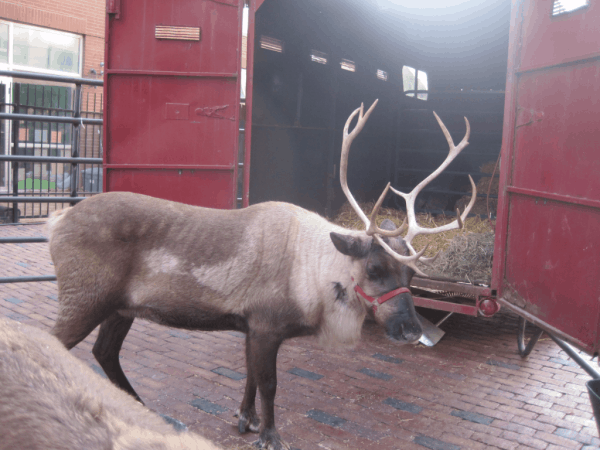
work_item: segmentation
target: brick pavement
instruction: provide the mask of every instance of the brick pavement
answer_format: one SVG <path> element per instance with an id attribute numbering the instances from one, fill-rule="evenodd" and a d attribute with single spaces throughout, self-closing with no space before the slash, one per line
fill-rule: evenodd
<path id="1" fill-rule="evenodd" d="M 387 339 L 374 323 L 365 324 L 362 342 L 354 350 L 328 350 L 320 348 L 311 338 L 294 339 L 282 345 L 278 362 L 278 391 L 276 399 L 276 419 L 280 434 L 295 448 L 304 450 L 323 449 L 393 449 L 412 450 L 507 449 L 588 450 L 600 446 L 585 386 L 589 377 L 550 340 L 543 337 L 527 359 L 521 359 L 516 352 L 516 316 L 502 312 L 490 319 L 453 316 L 442 325 L 447 334 L 436 347 L 399 346 Z M 184 422 L 192 430 L 200 433 L 230 449 L 245 449 L 257 438 L 255 434 L 239 435 L 233 414 L 241 401 L 245 381 L 244 334 L 232 332 L 193 332 L 171 329 L 137 319 L 123 345 L 122 365 L 132 384 L 150 408 Z M 45 282 L 0 285 L 0 315 L 49 330 L 57 316 L 57 284 Z M 47 244 L 3 244 L 0 248 L 0 276 L 53 274 Z M 99 371 L 91 353 L 96 331 L 71 351 Z M 0 226 L 0 236 L 42 234 L 41 225 Z"/>

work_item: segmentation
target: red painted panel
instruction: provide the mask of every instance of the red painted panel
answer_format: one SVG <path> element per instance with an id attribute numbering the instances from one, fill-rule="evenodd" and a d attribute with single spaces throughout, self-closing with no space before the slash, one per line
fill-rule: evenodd
<path id="1" fill-rule="evenodd" d="M 239 28 L 241 10 L 238 6 L 239 0 L 224 1 L 204 0 L 121 0 L 120 17 L 111 19 L 107 35 L 107 45 L 109 50 L 106 56 L 106 65 L 112 70 L 158 70 L 176 72 L 194 72 L 237 73 L 240 56 L 238 52 Z M 157 26 L 187 27 L 200 28 L 200 41 L 186 40 L 157 39 L 154 34 Z"/>
<path id="2" fill-rule="evenodd" d="M 600 311 L 600 285 L 598 281 L 600 274 L 600 210 L 522 196 L 512 196 L 510 209 L 509 226 L 510 232 L 507 238 L 507 251 L 506 282 L 522 297 L 524 309 L 545 322 L 561 330 L 581 342 L 596 343 L 596 326 Z"/>
<path id="3" fill-rule="evenodd" d="M 233 165 L 237 154 L 237 143 L 238 123 L 236 119 L 236 111 L 238 94 L 235 80 L 224 78 L 185 78 L 146 76 L 120 76 L 109 78 L 107 94 L 111 112 L 107 119 L 107 145 L 110 150 L 105 161 L 110 164 L 144 164 Z"/>
<path id="4" fill-rule="evenodd" d="M 107 169 L 106 184 L 108 191 L 128 191 L 180 202 L 192 205 L 219 208 L 232 204 L 234 200 L 231 188 L 231 172 L 221 172 L 190 170 L 165 170 L 161 169 L 143 170 L 113 170 Z"/>
<path id="5" fill-rule="evenodd" d="M 598 199 L 600 192 L 600 161 L 598 150 L 600 138 L 600 61 L 596 60 L 572 66 L 555 67 L 541 74 L 536 72 L 524 74 L 520 77 L 518 88 L 519 93 L 516 120 L 513 186 L 581 198 Z"/>
<path id="6" fill-rule="evenodd" d="M 598 25 L 600 21 L 600 2 L 592 0 L 587 7 L 571 13 L 552 17 L 553 0 L 544 0 L 540 1 L 527 1 L 523 2 L 522 24 L 522 45 L 520 57 L 520 71 L 527 70 L 586 58 L 600 55 L 600 44 L 598 38 Z"/>
<path id="7" fill-rule="evenodd" d="M 507 78 L 499 200 L 492 286 L 497 289 L 497 296 L 514 310 L 543 328 L 591 353 L 599 351 L 600 303 L 600 188 L 598 143 L 600 139 L 600 12 L 598 2 L 592 2 L 587 9 L 551 19 L 552 1 L 513 0 Z"/>
<path id="8" fill-rule="evenodd" d="M 126 190 L 192 204 L 231 209 L 236 206 L 238 141 L 240 98 L 242 0 L 121 0 L 107 11 L 105 64 L 104 153 L 104 190 Z"/>

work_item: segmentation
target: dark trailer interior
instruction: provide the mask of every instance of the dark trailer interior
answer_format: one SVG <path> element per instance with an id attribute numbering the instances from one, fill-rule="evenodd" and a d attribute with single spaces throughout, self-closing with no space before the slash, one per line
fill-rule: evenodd
<path id="1" fill-rule="evenodd" d="M 436 110 L 457 143 L 465 134 L 464 115 L 471 122 L 470 146 L 419 196 L 418 209 L 433 212 L 453 212 L 458 199 L 470 192 L 467 174 L 471 174 L 477 184 L 483 165 L 497 161 L 501 146 L 511 3 L 505 0 L 438 1 L 426 0 L 419 2 L 379 0 L 265 0 L 255 14 L 250 183 L 250 204 L 270 200 L 288 201 L 331 217 L 346 200 L 339 186 L 339 161 L 343 126 L 350 113 L 363 102 L 367 107 L 378 97 L 379 103 L 365 128 L 354 143 L 350 153 L 348 177 L 350 188 L 359 202 L 375 200 L 389 181 L 399 190 L 408 191 L 437 167 L 447 155 L 448 145 L 432 113 Z M 389 206 L 404 207 L 403 201 L 389 195 Z"/>

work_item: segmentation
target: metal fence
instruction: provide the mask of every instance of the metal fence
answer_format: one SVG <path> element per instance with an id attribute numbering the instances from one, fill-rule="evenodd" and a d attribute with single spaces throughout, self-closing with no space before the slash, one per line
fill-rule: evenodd
<path id="1" fill-rule="evenodd" d="M 2 105 L 0 116 L 0 188 L 4 188 L 4 192 L 0 192 L 0 222 L 17 223 L 21 217 L 43 217 L 66 203 L 73 204 L 101 190 L 102 138 L 102 94 L 91 91 L 83 92 L 83 86 L 102 86 L 102 81 L 7 71 L 0 71 L 0 76 L 43 81 L 47 84 L 14 83 L 11 90 L 0 89 L 0 101 Z M 0 283 L 6 283 L 56 280 L 55 275 L 39 276 L 0 277 Z M 48 242 L 44 237 L 0 237 L 0 243 L 31 243 Z"/>
<path id="2" fill-rule="evenodd" d="M 102 190 L 102 109 L 103 93 L 97 89 L 103 85 L 102 80 L 94 80 L 10 71 L 0 71 L 0 76 L 9 76 L 20 81 L 12 84 L 11 90 L 0 89 L 0 180 L 0 223 L 15 223 L 22 219 L 45 217 L 66 203 L 72 204 Z"/>

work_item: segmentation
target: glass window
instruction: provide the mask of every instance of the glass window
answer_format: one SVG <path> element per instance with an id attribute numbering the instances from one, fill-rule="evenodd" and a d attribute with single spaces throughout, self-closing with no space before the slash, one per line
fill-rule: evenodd
<path id="1" fill-rule="evenodd" d="M 264 49 L 281 53 L 283 52 L 284 44 L 281 40 L 266 36 L 261 36 L 260 43 L 260 47 Z"/>
<path id="2" fill-rule="evenodd" d="M 321 64 L 327 64 L 327 55 L 324 53 L 316 50 L 312 50 L 311 53 L 311 61 Z"/>
<path id="3" fill-rule="evenodd" d="M 403 66 L 402 72 L 403 80 L 403 88 L 404 92 L 409 91 L 415 91 L 415 74 L 416 72 L 414 68 L 407 66 Z M 410 97 L 414 97 L 414 92 L 408 92 L 406 95 Z"/>
<path id="4" fill-rule="evenodd" d="M 387 81 L 388 79 L 388 74 L 387 72 L 380 69 L 378 69 L 377 72 L 377 78 L 383 81 Z"/>
<path id="5" fill-rule="evenodd" d="M 355 72 L 356 68 L 356 66 L 355 62 L 347 59 L 342 59 L 341 63 L 341 69 L 346 70 L 351 72 Z"/>
<path id="6" fill-rule="evenodd" d="M 406 96 L 414 98 L 416 93 L 416 98 L 426 101 L 428 98 L 428 93 L 419 93 L 415 91 L 428 91 L 428 80 L 427 73 L 421 70 L 418 70 L 408 66 L 403 66 L 402 72 L 403 78 L 403 90 Z"/>
<path id="7" fill-rule="evenodd" d="M 417 73 L 417 86 L 418 84 L 417 90 L 422 91 L 427 91 L 428 89 L 428 84 L 427 73 L 420 70 L 418 70 Z M 418 93 L 416 98 L 426 101 L 428 97 L 428 93 Z"/>
<path id="8" fill-rule="evenodd" d="M 587 6 L 589 5 L 589 0 L 555 0 L 553 4 L 553 10 L 552 15 L 555 16 L 562 14 L 568 13 Z"/>
<path id="9" fill-rule="evenodd" d="M 42 29 L 15 24 L 13 34 L 13 63 L 18 65 L 64 72 L 75 73 L 79 73 L 79 60 L 81 37 L 73 34 Z"/>
<path id="10" fill-rule="evenodd" d="M 4 23 L 0 23 L 0 63 L 8 63 L 8 44 L 9 28 L 8 24 Z"/>

